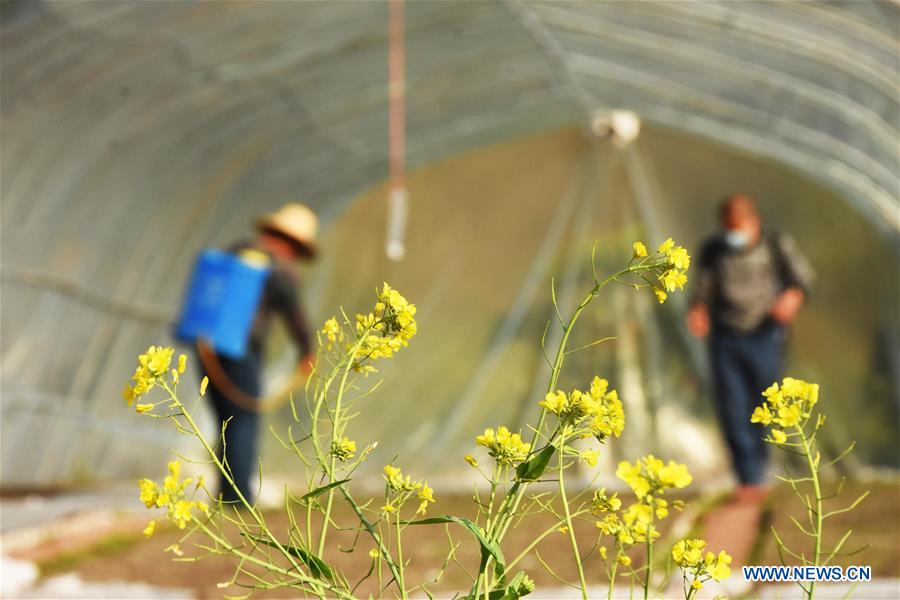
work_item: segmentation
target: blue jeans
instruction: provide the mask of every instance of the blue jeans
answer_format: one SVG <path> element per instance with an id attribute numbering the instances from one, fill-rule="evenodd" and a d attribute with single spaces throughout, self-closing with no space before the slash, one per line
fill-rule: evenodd
<path id="1" fill-rule="evenodd" d="M 765 428 L 759 424 L 749 422 L 754 408 L 762 403 L 761 392 L 781 378 L 783 364 L 785 331 L 780 325 L 767 321 L 752 333 L 738 333 L 715 327 L 710 339 L 711 360 L 714 380 L 717 412 L 726 441 L 731 453 L 733 467 L 740 482 L 747 485 L 760 484 L 764 479 L 768 461 L 768 446 L 763 440 Z"/>
<path id="2" fill-rule="evenodd" d="M 258 446 L 259 413 L 238 406 L 226 397 L 220 389 L 216 387 L 215 382 L 210 379 L 208 391 L 216 417 L 216 421 L 220 434 L 222 424 L 227 423 L 224 433 L 224 440 L 220 438 L 217 449 L 220 457 L 224 459 L 240 492 L 249 502 L 253 502 L 257 492 L 259 455 Z M 262 359 L 260 353 L 249 351 L 246 357 L 236 360 L 219 355 L 218 359 L 223 370 L 235 385 L 245 393 L 255 397 L 260 396 Z M 220 476 L 219 490 L 224 502 L 237 502 L 239 498 L 224 476 Z"/>

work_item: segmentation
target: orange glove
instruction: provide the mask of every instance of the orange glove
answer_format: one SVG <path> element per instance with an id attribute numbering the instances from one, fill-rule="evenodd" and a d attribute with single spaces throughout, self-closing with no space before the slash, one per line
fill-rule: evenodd
<path id="1" fill-rule="evenodd" d="M 704 304 L 696 303 L 689 309 L 686 320 L 687 326 L 690 333 L 696 337 L 702 338 L 709 334 L 710 324 L 709 310 Z"/>

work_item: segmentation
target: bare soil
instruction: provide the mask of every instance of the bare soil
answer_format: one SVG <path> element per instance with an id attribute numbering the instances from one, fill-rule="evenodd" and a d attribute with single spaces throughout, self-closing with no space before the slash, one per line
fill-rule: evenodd
<path id="1" fill-rule="evenodd" d="M 143 582 L 154 585 L 189 589 L 199 598 L 221 598 L 223 593 L 240 594 L 246 591 L 234 586 L 218 588 L 217 583 L 231 581 L 235 565 L 233 559 L 211 555 L 195 561 L 205 552 L 196 546 L 203 541 L 198 534 L 180 544 L 185 556 L 178 560 L 163 549 L 180 540 L 184 533 L 170 526 L 162 526 L 152 538 L 145 538 L 138 532 L 118 533 L 90 546 L 41 560 L 40 565 L 44 574 L 73 571 L 86 580 Z M 829 519 L 825 547 L 830 547 L 848 528 L 854 531 L 845 549 L 863 549 L 855 555 L 837 557 L 835 564 L 845 565 L 856 564 L 871 565 L 874 577 L 897 577 L 900 573 L 900 483 L 847 484 L 840 497 L 848 502 L 869 488 L 870 494 L 855 511 Z M 428 585 L 430 591 L 468 590 L 471 576 L 477 569 L 479 561 L 478 545 L 469 533 L 457 525 L 411 526 L 403 533 L 408 582 L 427 582 L 436 578 L 449 550 L 448 534 L 458 546 L 454 560 L 447 567 L 438 585 Z M 803 509 L 788 487 L 778 487 L 773 493 L 752 560 L 755 564 L 779 564 L 778 554 L 769 526 L 774 525 L 788 546 L 802 549 L 810 544 L 790 521 L 790 516 L 803 519 Z M 537 552 L 519 562 L 513 570 L 524 569 L 539 585 L 559 587 L 561 579 L 570 582 L 578 581 L 567 535 L 554 531 L 535 547 Z M 374 546 L 368 537 L 349 530 L 332 533 L 324 559 L 354 583 L 372 567 L 368 552 Z M 502 547 L 509 563 L 537 536 L 558 524 L 552 514 L 527 514 L 509 533 Z M 597 531 L 591 518 L 576 523 L 581 555 L 585 556 L 589 583 L 601 583 L 607 580 L 596 552 Z M 454 514 L 474 518 L 474 505 L 468 496 L 439 497 L 428 515 Z M 281 510 L 265 513 L 271 529 L 284 539 L 288 523 Z M 348 528 L 353 522 L 353 514 L 343 503 L 336 506 L 335 521 Z M 269 590 L 257 592 L 257 597 L 272 598 L 298 597 L 295 590 Z M 361 597 L 378 591 L 377 580 L 373 577 L 361 584 L 357 592 Z M 664 529 L 660 553 L 672 542 Z M 669 528 L 680 516 L 675 512 L 665 523 Z M 641 550 L 634 553 L 634 566 L 641 565 Z M 543 560 L 554 574 L 540 564 Z M 695 507 L 703 502 L 695 498 Z M 389 579 L 385 570 L 384 583 Z"/>

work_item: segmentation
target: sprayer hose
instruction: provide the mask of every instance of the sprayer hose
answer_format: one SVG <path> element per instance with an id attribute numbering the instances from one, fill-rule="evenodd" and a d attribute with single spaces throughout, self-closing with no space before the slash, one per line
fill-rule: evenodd
<path id="1" fill-rule="evenodd" d="M 257 397 L 245 392 L 236 385 L 226 373 L 214 349 L 207 340 L 198 339 L 196 343 L 198 355 L 201 363 L 210 381 L 220 393 L 234 405 L 247 411 L 261 413 L 270 412 L 276 410 L 285 404 L 294 390 L 303 385 L 306 377 L 302 370 L 298 368 L 284 387 L 275 393 L 269 395 Z"/>

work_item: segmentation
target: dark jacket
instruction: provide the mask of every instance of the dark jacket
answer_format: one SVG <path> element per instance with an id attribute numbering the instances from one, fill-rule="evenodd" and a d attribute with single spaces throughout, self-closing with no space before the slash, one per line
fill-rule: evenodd
<path id="1" fill-rule="evenodd" d="M 764 232 L 755 246 L 739 249 L 731 248 L 721 235 L 713 236 L 702 246 L 695 275 L 693 301 L 703 303 L 708 307 L 713 327 L 742 332 L 752 332 L 766 321 L 776 297 L 787 288 L 796 287 L 808 293 L 814 278 L 814 272 L 809 262 L 800 251 L 792 237 L 782 232 Z"/>

